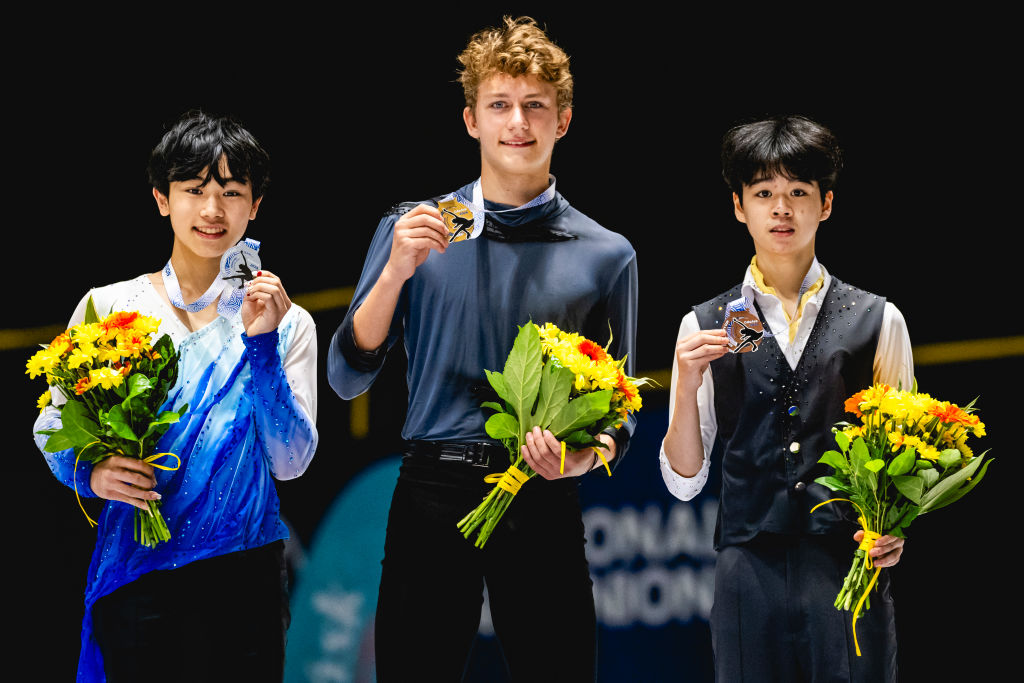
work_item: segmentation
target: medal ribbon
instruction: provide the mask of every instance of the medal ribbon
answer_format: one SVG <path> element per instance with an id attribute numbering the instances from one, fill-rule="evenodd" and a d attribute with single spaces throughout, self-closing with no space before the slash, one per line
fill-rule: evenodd
<path id="1" fill-rule="evenodd" d="M 260 241 L 247 239 L 227 251 L 221 259 L 221 270 L 206 292 L 189 305 L 184 302 L 177 276 L 169 259 L 161 273 L 166 293 L 170 301 L 175 307 L 193 313 L 202 311 L 220 297 L 217 309 L 219 314 L 224 317 L 232 317 L 241 307 L 244 297 L 244 289 L 231 287 L 230 281 L 224 279 L 231 272 L 225 272 L 229 260 L 229 256 L 245 247 L 258 252 Z"/>
<path id="2" fill-rule="evenodd" d="M 444 197 L 441 202 L 453 199 L 467 207 L 473 215 L 474 229 L 469 239 L 473 239 L 483 233 L 484 218 L 487 213 L 498 214 L 531 208 L 542 205 L 552 200 L 555 196 L 556 179 L 554 175 L 549 174 L 549 185 L 543 192 L 524 204 L 513 208 L 498 210 L 487 210 L 482 192 L 481 178 L 476 180 L 471 191 L 472 199 L 468 199 L 458 192 L 454 192 Z"/>

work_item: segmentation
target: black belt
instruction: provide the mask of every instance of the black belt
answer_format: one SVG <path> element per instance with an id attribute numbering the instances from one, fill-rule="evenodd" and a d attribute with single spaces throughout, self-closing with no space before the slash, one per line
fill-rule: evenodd
<path id="1" fill-rule="evenodd" d="M 442 462 L 458 462 L 483 467 L 488 467 L 508 462 L 508 452 L 503 445 L 487 442 L 457 442 L 412 440 L 406 442 L 406 453 L 410 455 L 430 458 Z"/>

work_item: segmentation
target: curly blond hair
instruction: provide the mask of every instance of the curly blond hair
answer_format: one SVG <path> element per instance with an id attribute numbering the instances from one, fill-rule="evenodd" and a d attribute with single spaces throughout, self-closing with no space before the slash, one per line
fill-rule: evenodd
<path id="1" fill-rule="evenodd" d="M 569 68 L 569 56 L 550 40 L 534 19 L 527 17 L 512 18 L 506 15 L 503 19 L 504 27 L 483 29 L 474 34 L 458 59 L 463 68 L 459 70 L 459 81 L 463 86 L 467 107 L 475 110 L 478 88 L 483 81 L 498 73 L 506 74 L 513 77 L 530 74 L 542 81 L 552 84 L 556 88 L 558 109 L 562 111 L 572 106 L 573 81 Z"/>

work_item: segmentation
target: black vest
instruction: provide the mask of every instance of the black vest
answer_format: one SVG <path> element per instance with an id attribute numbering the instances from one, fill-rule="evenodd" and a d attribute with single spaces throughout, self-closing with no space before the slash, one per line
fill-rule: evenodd
<path id="1" fill-rule="evenodd" d="M 821 534 L 842 531 L 852 533 L 856 515 L 843 514 L 848 505 L 827 505 L 810 514 L 812 506 L 838 495 L 812 480 L 832 472 L 831 468 L 816 463 L 824 451 L 837 448 L 831 430 L 834 424 L 853 417 L 844 413 L 844 400 L 873 383 L 873 364 L 886 300 L 833 278 L 795 371 L 791 368 L 774 338 L 765 339 L 756 352 L 729 354 L 712 362 L 717 424 L 716 452 L 722 454 L 722 488 L 715 539 L 715 548 L 742 543 L 762 532 L 786 534 Z M 741 296 L 740 286 L 694 308 L 701 329 L 722 328 L 725 305 Z"/>

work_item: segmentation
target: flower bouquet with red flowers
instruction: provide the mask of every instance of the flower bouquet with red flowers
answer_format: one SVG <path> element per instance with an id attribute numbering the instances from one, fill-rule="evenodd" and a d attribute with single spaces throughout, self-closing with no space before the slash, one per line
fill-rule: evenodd
<path id="1" fill-rule="evenodd" d="M 482 548 L 521 486 L 536 474 L 524 460 L 521 453 L 526 434 L 536 427 L 550 431 L 562 444 L 563 470 L 565 450 L 592 447 L 603 461 L 609 476 L 611 471 L 600 449 L 605 446 L 596 436 L 609 427 L 620 427 L 628 414 L 641 409 L 639 387 L 651 383 L 648 379 L 627 377 L 622 370 L 626 358 L 616 360 L 607 353 L 607 349 L 576 333 L 565 332 L 550 323 L 540 326 L 528 321 L 519 331 L 502 372 L 483 371 L 502 402 L 485 402 L 481 406 L 495 411 L 484 424 L 488 435 L 503 442 L 509 453 L 511 465 L 503 474 L 489 475 L 485 480 L 496 485 L 479 505 L 458 523 L 458 528 L 467 539 L 477 531 L 475 545 Z"/>
<path id="2" fill-rule="evenodd" d="M 27 374 L 34 379 L 42 374 L 50 387 L 56 387 L 67 401 L 59 406 L 62 427 L 38 432 L 49 436 L 44 450 L 53 453 L 72 448 L 77 457 L 96 463 L 114 454 L 139 458 L 159 468 L 172 470 L 178 468 L 153 462 L 164 457 L 178 458 L 172 453 L 153 453 L 158 439 L 187 411 L 187 405 L 176 411 L 160 411 L 177 377 L 178 356 L 168 335 L 164 335 L 152 344 L 151 337 L 159 328 L 160 320 L 134 312 L 114 311 L 100 320 L 90 297 L 83 323 L 69 328 L 27 361 Z M 136 509 L 135 539 L 150 548 L 171 538 L 160 508 L 160 501 L 148 501 L 149 511 Z M 48 388 L 37 402 L 41 410 L 50 404 L 51 392 Z M 91 525 L 96 523 L 85 514 Z"/>

